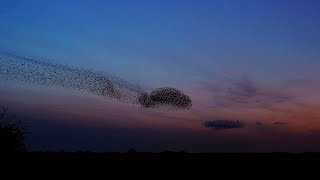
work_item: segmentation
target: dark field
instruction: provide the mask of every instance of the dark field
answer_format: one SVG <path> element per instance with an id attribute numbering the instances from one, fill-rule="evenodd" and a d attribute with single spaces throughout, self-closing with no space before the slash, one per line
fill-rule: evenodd
<path id="1" fill-rule="evenodd" d="M 259 154 L 250 153 L 242 154 L 200 154 L 178 153 L 166 152 L 168 153 L 99 153 L 37 152 L 33 152 L 22 156 L 15 161 L 16 165 L 10 166 L 15 171 L 8 173 L 11 177 L 18 176 L 22 179 L 35 177 L 43 179 L 52 178 L 63 178 L 67 177 L 72 178 L 76 178 L 95 179 L 100 177 L 116 179 L 120 178 L 133 179 L 141 177 L 148 179 L 160 178 L 164 179 L 172 177 L 194 177 L 193 179 L 210 176 L 210 180 L 216 177 L 235 177 L 250 176 L 258 178 L 264 177 L 295 176 L 303 177 L 312 175 L 317 176 L 320 171 L 320 153 L 314 153 L 295 154 L 281 153 Z"/>

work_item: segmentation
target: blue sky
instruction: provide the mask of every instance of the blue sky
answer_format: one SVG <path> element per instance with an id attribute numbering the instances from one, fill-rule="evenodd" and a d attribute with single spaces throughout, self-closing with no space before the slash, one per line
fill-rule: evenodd
<path id="1" fill-rule="evenodd" d="M 174 86 L 183 90 L 191 95 L 195 102 L 195 111 L 203 113 L 196 119 L 216 117 L 225 118 L 222 112 L 216 112 L 211 109 L 202 109 L 214 103 L 212 92 L 233 81 L 242 81 L 243 77 L 249 78 L 260 88 L 267 88 L 262 92 L 270 91 L 278 93 L 282 90 L 283 86 L 298 90 L 301 84 L 296 85 L 288 82 L 302 80 L 304 89 L 296 93 L 304 95 L 296 99 L 303 99 L 305 103 L 310 103 L 312 98 L 305 94 L 311 94 L 316 98 L 320 97 L 317 93 L 317 88 L 320 51 L 320 3 L 316 0 L 242 0 L 141 0 L 131 1 L 127 0 L 87 1 L 58 0 L 54 1 L 44 0 L 0 0 L 0 51 L 13 53 L 18 55 L 43 59 L 57 63 L 105 71 L 141 85 L 149 89 L 165 86 Z M 241 107 L 238 114 L 233 116 L 246 119 L 248 115 L 239 115 L 248 112 Z M 269 122 L 281 115 L 274 115 L 267 118 Z M 188 127 L 197 122 L 201 120 L 194 120 Z M 62 95 L 63 101 L 69 101 Z M 38 102 L 38 97 L 33 100 Z M 5 89 L 3 83 L 1 88 Z M 205 88 L 201 86 L 207 84 Z M 202 95 L 197 94 L 202 91 Z"/>
<path id="2" fill-rule="evenodd" d="M 320 36 L 319 14 L 317 1 L 178 1 L 55 1 L 16 1 L 4 1 L 0 18 L 3 25 L 0 31 L 2 38 L 1 49 L 29 56 L 37 56 L 79 66 L 98 68 L 127 76 L 142 76 L 149 73 L 152 77 L 159 77 L 164 71 L 171 71 L 184 70 L 183 75 L 199 74 L 200 71 L 210 73 L 219 71 L 223 68 L 233 68 L 242 71 L 263 76 L 272 76 L 273 73 L 285 76 L 291 76 L 293 72 L 300 72 L 317 65 Z M 290 71 L 286 70 L 290 64 Z M 273 70 L 272 74 L 267 72 Z"/>

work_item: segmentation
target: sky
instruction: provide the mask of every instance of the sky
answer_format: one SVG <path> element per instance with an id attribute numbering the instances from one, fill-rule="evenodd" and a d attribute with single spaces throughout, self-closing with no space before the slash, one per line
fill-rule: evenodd
<path id="1" fill-rule="evenodd" d="M 106 1 L 98 0 L 87 1 L 83 0 L 29 0 L 0 0 L 0 52 L 66 65 L 110 73 L 142 87 L 148 91 L 161 87 L 176 87 L 192 98 L 192 108 L 188 110 L 172 111 L 165 109 L 147 109 L 137 106 L 99 97 L 85 92 L 57 87 L 49 87 L 0 79 L 0 104 L 5 104 L 9 109 L 10 116 L 23 121 L 30 132 L 28 142 L 31 150 L 63 150 L 124 151 L 133 148 L 142 151 L 184 150 L 191 152 L 267 152 L 280 151 L 299 152 L 320 150 L 320 112 L 320 73 L 318 69 L 320 65 L 320 3 L 316 0 L 172 0 L 110 0 Z"/>

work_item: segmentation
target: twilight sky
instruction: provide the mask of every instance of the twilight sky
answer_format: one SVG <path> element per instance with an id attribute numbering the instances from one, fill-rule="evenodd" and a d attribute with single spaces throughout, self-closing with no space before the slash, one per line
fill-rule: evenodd
<path id="1" fill-rule="evenodd" d="M 144 109 L 135 105 L 130 105 L 92 95 L 85 92 L 55 87 L 38 86 L 21 82 L 6 81 L 0 78 L 0 104 L 8 105 L 10 115 L 23 121 L 31 133 L 29 141 L 32 150 L 68 150 L 127 151 L 130 147 L 142 151 L 185 150 L 192 152 L 209 152 L 288 151 L 292 152 L 311 151 L 320 151 L 320 71 L 320 2 L 316 0 L 139 0 L 132 1 L 126 0 L 54 0 L 0 0 L 0 52 L 8 52 L 16 55 L 84 68 L 107 72 L 139 85 L 150 92 L 153 89 L 166 86 L 172 86 L 182 90 L 193 99 L 193 107 L 189 110 L 175 111 Z"/>

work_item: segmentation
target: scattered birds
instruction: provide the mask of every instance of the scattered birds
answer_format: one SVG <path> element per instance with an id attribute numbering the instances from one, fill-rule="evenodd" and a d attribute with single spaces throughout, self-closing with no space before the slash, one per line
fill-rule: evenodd
<path id="1" fill-rule="evenodd" d="M 115 76 L 102 72 L 59 64 L 51 63 L 50 62 L 13 55 L 4 54 L 0 54 L 0 79 L 7 80 L 12 80 L 31 84 L 67 88 L 85 91 L 92 94 L 106 98 L 116 99 L 122 102 L 134 104 L 137 104 L 145 108 L 160 108 L 165 107 L 174 110 L 191 108 L 192 104 L 191 98 L 179 90 L 172 87 L 167 87 L 155 89 L 149 94 L 140 87 L 125 80 Z"/>

